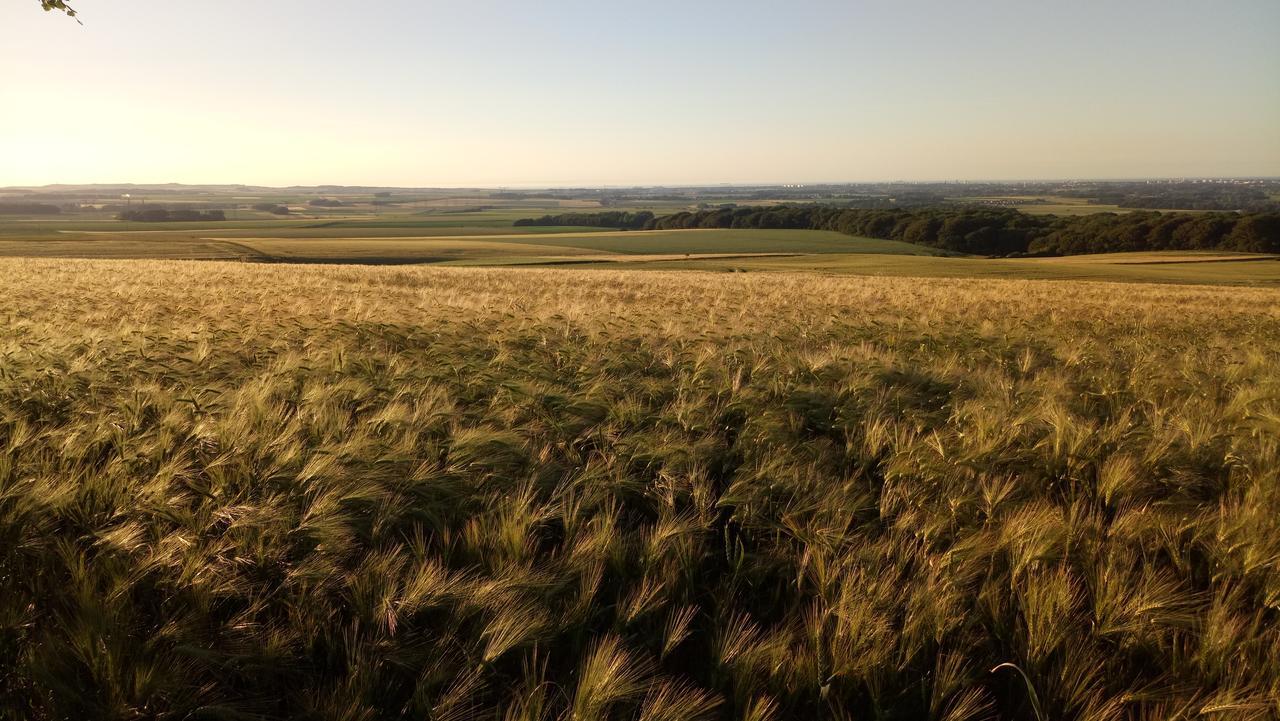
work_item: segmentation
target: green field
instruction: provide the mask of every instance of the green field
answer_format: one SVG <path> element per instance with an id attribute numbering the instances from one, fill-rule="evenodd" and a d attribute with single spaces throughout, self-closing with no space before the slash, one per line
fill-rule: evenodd
<path id="1" fill-rule="evenodd" d="M 44 229 L 37 235 L 29 224 L 0 225 L 0 255 L 34 257 L 238 259 L 260 261 L 391 263 L 436 262 L 559 262 L 589 253 L 629 256 L 782 253 L 786 254 L 879 253 L 929 255 L 933 250 L 900 242 L 858 238 L 832 232 L 793 230 L 750 230 L 611 231 L 597 228 L 515 227 L 508 225 L 449 225 L 435 218 L 429 220 L 339 221 L 318 224 L 293 221 L 246 223 L 230 221 L 193 227 L 177 227 L 99 230 L 87 223 Z"/>

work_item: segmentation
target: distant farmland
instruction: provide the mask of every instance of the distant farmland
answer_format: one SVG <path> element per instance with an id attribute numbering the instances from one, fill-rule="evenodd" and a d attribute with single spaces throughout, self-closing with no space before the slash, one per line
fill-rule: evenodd
<path id="1" fill-rule="evenodd" d="M 771 231 L 695 230 L 691 231 L 615 232 L 593 229 L 527 234 L 484 228 L 460 236 L 461 229 L 448 229 L 449 235 L 402 235 L 406 229 L 334 229 L 333 234 L 311 235 L 328 229 L 270 230 L 272 237 L 261 237 L 265 229 L 219 230 L 157 231 L 150 233 L 66 234 L 23 239 L 0 239 L 0 257 L 236 260 L 249 262 L 384 265 L 429 264 L 511 266 L 572 264 L 610 267 L 622 262 L 637 268 L 677 270 L 774 271 L 897 276 L 1026 278 L 1259 285 L 1280 285 L 1280 260 L 1271 255 L 1175 252 L 1158 254 L 1119 254 L 1038 259 L 993 259 L 941 257 L 928 248 L 899 242 L 857 238 L 832 232 L 787 230 Z M 368 233 L 357 238 L 338 234 L 353 232 Z"/>
<path id="2" fill-rule="evenodd" d="M 129 222 L 116 219 L 109 203 L 97 202 L 58 215 L 0 215 L 0 257 L 231 260 L 265 263 L 389 265 L 542 266 L 630 267 L 640 269 L 794 272 L 927 277 L 973 277 L 1264 285 L 1280 284 L 1280 264 L 1268 252 L 1242 253 L 1235 246 L 1197 251 L 1163 251 L 1159 264 L 1117 254 L 1052 258 L 965 257 L 965 252 L 930 246 L 931 230 L 920 243 L 863 237 L 855 233 L 786 228 L 696 228 L 641 231 L 554 224 L 567 221 L 599 223 L 603 217 L 647 217 L 666 223 L 723 222 L 725 214 L 767 212 L 771 222 L 791 222 L 821 204 L 790 205 L 764 198 L 751 207 L 663 200 L 606 207 L 588 198 L 549 199 L 502 193 L 404 193 L 383 198 L 368 194 L 321 196 L 324 205 L 315 205 L 316 195 L 279 192 L 245 196 L 194 192 L 163 195 L 171 206 L 219 209 L 227 219 L 219 222 Z M 1192 238 L 1211 237 L 1213 225 L 1232 222 L 1228 215 L 1147 214 L 1135 228 L 1143 238 L 1162 237 L 1153 227 L 1169 222 L 1170 238 L 1179 237 L 1172 225 L 1199 217 L 1203 222 L 1178 224 Z M 952 204 L 933 209 L 848 211 L 856 215 L 940 228 L 967 212 Z M 1026 212 L 1042 212 L 1062 205 L 1093 212 L 1107 208 L 1084 197 L 1047 196 L 957 196 L 954 203 L 1026 201 Z M 970 214 L 972 222 L 1045 228 L 1045 221 L 994 206 Z M 1093 246 L 1088 229 L 1061 245 L 1098 252 L 1115 238 Z M 1115 225 L 1101 221 L 1098 232 L 1116 233 Z M 283 216 L 257 208 L 292 208 Z M 975 236 L 999 231 L 961 229 Z"/>

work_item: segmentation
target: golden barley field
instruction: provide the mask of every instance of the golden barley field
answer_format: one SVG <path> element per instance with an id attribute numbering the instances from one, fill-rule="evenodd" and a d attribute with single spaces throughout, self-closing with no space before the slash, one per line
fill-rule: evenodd
<path id="1" fill-rule="evenodd" d="M 410 268 L 4 259 L 0 261 L 0 710 L 11 719 L 406 719 L 519 721 L 880 719 L 1133 721 L 1275 719 L 1280 708 L 1280 289 L 1097 283 L 604 270 Z"/>

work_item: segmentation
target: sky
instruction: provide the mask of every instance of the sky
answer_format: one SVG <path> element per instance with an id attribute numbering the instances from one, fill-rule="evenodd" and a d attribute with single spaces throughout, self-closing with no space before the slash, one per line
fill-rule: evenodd
<path id="1" fill-rule="evenodd" d="M 109 182 L 488 187 L 1092 178 L 1280 176 L 1280 0 L 1082 0 L 1052 3 L 1003 0 L 616 0 L 342 0 L 75 0 L 83 24 L 40 10 L 37 0 L 0 1 L 0 185 Z"/>

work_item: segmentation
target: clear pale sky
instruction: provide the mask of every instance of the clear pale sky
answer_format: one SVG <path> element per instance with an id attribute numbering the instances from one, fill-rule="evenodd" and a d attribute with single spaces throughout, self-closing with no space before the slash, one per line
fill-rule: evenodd
<path id="1" fill-rule="evenodd" d="M 78 0 L 83 25 L 40 9 L 36 0 L 3 0 L 0 17 L 0 185 L 106 182 L 491 186 L 1280 175 L 1280 0 L 1127 0 L 1059 2 L 996 0 L 708 0 L 613 2 L 606 0 L 387 0 Z"/>

